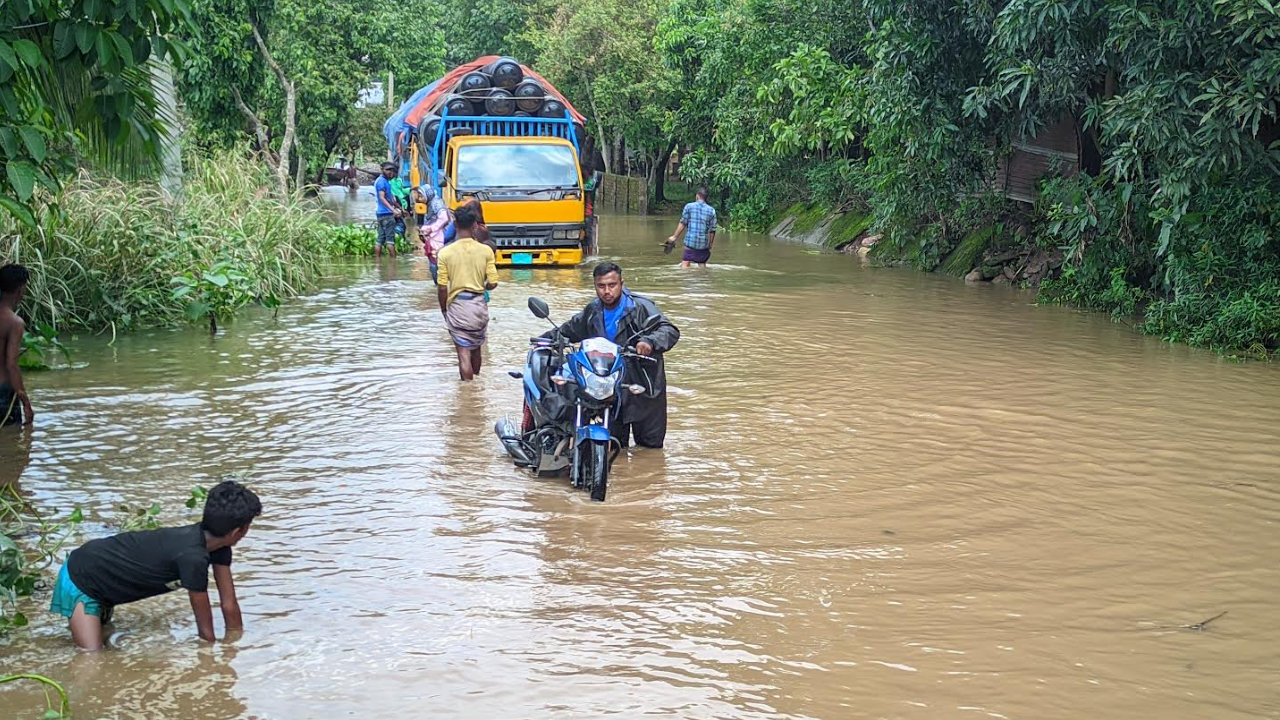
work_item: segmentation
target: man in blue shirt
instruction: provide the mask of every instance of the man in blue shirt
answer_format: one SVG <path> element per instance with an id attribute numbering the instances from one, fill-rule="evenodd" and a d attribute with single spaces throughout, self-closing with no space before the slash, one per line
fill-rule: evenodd
<path id="1" fill-rule="evenodd" d="M 404 215 L 399 202 L 395 197 L 390 182 L 397 174 L 397 165 L 388 161 L 381 165 L 382 173 L 375 183 L 377 231 L 377 238 L 375 246 L 375 256 L 380 257 L 384 245 L 388 247 L 391 256 L 396 257 L 395 245 L 397 221 Z"/>
<path id="2" fill-rule="evenodd" d="M 683 232 L 685 249 L 682 259 L 682 267 L 689 268 L 694 262 L 705 268 L 710 257 L 715 238 L 717 219 L 716 211 L 707 203 L 708 191 L 704 186 L 697 189 L 695 201 L 687 204 L 683 209 L 682 216 L 675 233 L 668 238 L 667 247 L 673 246 Z"/>
<path id="3" fill-rule="evenodd" d="M 594 269 L 593 276 L 597 299 L 560 327 L 543 335 L 549 338 L 557 332 L 569 342 L 580 342 L 587 338 L 604 337 L 624 347 L 634 347 L 638 354 L 651 357 L 657 362 L 626 361 L 623 383 L 640 385 L 646 390 L 638 395 L 623 393 L 619 415 L 611 424 L 610 431 L 623 447 L 628 447 L 632 433 L 638 445 L 651 448 L 661 448 L 664 444 L 667 426 L 667 408 L 664 354 L 675 346 L 680 336 L 679 331 L 648 298 L 633 294 L 624 286 L 621 267 L 614 263 L 602 263 Z"/>

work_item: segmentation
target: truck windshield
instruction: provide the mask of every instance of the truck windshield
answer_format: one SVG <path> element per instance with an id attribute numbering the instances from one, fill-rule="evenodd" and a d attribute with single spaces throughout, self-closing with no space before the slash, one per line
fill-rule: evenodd
<path id="1" fill-rule="evenodd" d="M 461 190 L 479 190 L 505 188 L 526 189 L 546 189 L 577 188 L 577 170 L 572 148 L 562 145 L 532 144 L 495 144 L 466 146 L 459 149 L 457 164 L 457 187 Z"/>

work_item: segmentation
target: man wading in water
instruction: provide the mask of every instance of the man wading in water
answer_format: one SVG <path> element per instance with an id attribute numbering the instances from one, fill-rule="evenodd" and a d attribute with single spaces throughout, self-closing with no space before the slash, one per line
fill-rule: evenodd
<path id="1" fill-rule="evenodd" d="M 396 176 L 396 167 L 394 163 L 387 162 L 382 164 L 382 174 L 375 183 L 377 231 L 377 238 L 375 244 L 375 257 L 381 257 L 383 247 L 387 247 L 391 257 L 395 257 L 396 230 L 397 222 L 403 215 L 403 211 L 395 198 L 389 181 Z"/>
<path id="2" fill-rule="evenodd" d="M 640 384 L 646 391 L 639 395 L 623 394 L 619 416 L 610 428 L 612 436 L 625 448 L 629 445 L 629 436 L 634 432 L 637 445 L 652 448 L 663 448 L 667 426 L 666 382 L 663 355 L 675 346 L 680 336 L 678 328 L 669 321 L 651 300 L 632 293 L 624 286 L 621 267 L 614 263 L 601 263 L 593 271 L 597 299 L 557 329 L 563 338 L 576 343 L 588 338 L 604 337 L 625 347 L 633 346 L 638 354 L 655 358 L 657 362 L 627 361 L 623 384 Z M 550 331 L 542 336 L 550 339 L 558 331 Z"/>
<path id="3" fill-rule="evenodd" d="M 481 370 L 481 349 L 486 339 L 489 315 L 485 292 L 497 288 L 497 272 L 493 250 L 474 239 L 477 220 L 475 209 L 465 204 L 455 212 L 457 239 L 440 250 L 438 257 L 438 301 L 458 354 L 460 378 L 464 381 L 471 381 Z"/>
<path id="4" fill-rule="evenodd" d="M 681 219 L 675 232 L 664 245 L 665 252 L 669 252 L 683 232 L 685 249 L 682 258 L 682 267 L 687 268 L 695 263 L 705 267 L 710 258 L 711 250 L 715 240 L 717 221 L 716 211 L 707 203 L 708 191 L 706 187 L 699 187 L 696 193 L 696 200 L 686 205 L 683 210 Z"/>
<path id="5" fill-rule="evenodd" d="M 27 269 L 22 265 L 10 264 L 0 268 L 0 348 L 3 364 L 0 368 L 0 426 L 24 423 L 31 424 L 33 420 L 33 412 L 19 367 L 18 358 L 22 350 L 22 342 L 25 326 L 23 320 L 15 313 L 25 291 L 29 276 Z"/>

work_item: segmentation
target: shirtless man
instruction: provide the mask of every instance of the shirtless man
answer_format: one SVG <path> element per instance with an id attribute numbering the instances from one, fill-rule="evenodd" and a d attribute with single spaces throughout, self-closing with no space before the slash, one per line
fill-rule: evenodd
<path id="1" fill-rule="evenodd" d="M 16 313 L 16 309 L 24 293 L 29 276 L 27 269 L 21 265 L 9 264 L 0 268 L 0 346 L 3 362 L 0 368 L 0 427 L 11 424 L 24 424 L 32 424 L 33 412 L 23 381 L 18 362 L 25 326 L 23 321 Z"/>

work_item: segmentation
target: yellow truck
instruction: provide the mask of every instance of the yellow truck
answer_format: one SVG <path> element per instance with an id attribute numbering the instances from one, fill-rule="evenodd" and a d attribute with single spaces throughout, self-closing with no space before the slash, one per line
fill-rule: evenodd
<path id="1" fill-rule="evenodd" d="M 454 209 L 474 198 L 481 202 L 486 225 L 495 244 L 497 264 L 505 266 L 575 266 L 597 251 L 598 222 L 592 202 L 600 173 L 584 179 L 579 154 L 578 130 L 567 110 L 562 118 L 533 117 L 451 116 L 446 108 L 432 128 L 435 137 L 418 137 L 411 147 L 411 181 L 414 188 L 427 181 L 434 184 L 445 203 Z M 427 210 L 420 202 L 416 210 L 421 215 Z"/>

